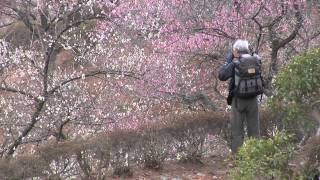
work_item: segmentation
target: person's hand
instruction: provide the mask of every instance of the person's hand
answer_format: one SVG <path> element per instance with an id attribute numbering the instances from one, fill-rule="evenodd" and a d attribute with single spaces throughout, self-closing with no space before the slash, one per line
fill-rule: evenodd
<path id="1" fill-rule="evenodd" d="M 233 53 L 231 52 L 229 52 L 226 57 L 226 64 L 232 63 L 234 56 L 233 58 Z"/>
<path id="2" fill-rule="evenodd" d="M 233 50 L 233 55 L 234 59 L 238 59 L 240 56 L 239 52 L 237 50 Z"/>

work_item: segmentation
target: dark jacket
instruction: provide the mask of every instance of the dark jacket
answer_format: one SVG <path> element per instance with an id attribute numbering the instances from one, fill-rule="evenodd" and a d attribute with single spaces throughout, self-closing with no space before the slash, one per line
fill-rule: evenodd
<path id="1" fill-rule="evenodd" d="M 227 99 L 227 104 L 231 105 L 233 94 L 233 90 L 235 87 L 234 75 L 235 71 L 234 72 L 235 67 L 233 62 L 233 58 L 234 58 L 232 53 L 229 53 L 226 58 L 226 63 L 220 69 L 218 75 L 219 80 L 224 81 L 230 79 L 229 84 L 229 89 L 228 87 L 229 93 Z"/>
<path id="2" fill-rule="evenodd" d="M 218 76 L 219 80 L 224 81 L 229 80 L 227 79 L 232 78 L 233 80 L 234 74 L 234 64 L 232 60 L 233 60 L 233 54 L 231 53 L 229 54 L 228 54 L 226 58 L 226 62 L 225 65 L 224 65 L 220 68 Z"/>
<path id="3" fill-rule="evenodd" d="M 232 101 L 233 95 L 234 97 L 233 91 L 235 87 L 235 83 L 234 79 L 235 73 L 235 66 L 233 62 L 233 58 L 234 58 L 232 53 L 229 53 L 226 58 L 226 64 L 221 67 L 219 71 L 218 76 L 219 80 L 224 81 L 230 79 L 229 84 L 229 89 L 228 87 L 229 93 L 227 100 L 227 103 L 230 105 Z M 257 54 L 253 53 L 252 55 L 257 57 L 260 63 L 261 63 L 261 59 Z M 247 53 L 242 53 L 245 54 L 249 54 Z M 264 82 L 263 83 L 264 85 Z"/>

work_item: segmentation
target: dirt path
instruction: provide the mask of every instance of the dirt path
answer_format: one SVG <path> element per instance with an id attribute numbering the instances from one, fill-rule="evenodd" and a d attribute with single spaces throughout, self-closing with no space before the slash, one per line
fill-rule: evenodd
<path id="1" fill-rule="evenodd" d="M 170 162 L 165 163 L 162 169 L 157 171 L 155 170 L 143 169 L 141 168 L 137 169 L 133 169 L 133 176 L 128 178 L 111 178 L 113 179 L 117 179 L 140 180 L 212 180 L 210 179 L 217 180 L 223 180 L 228 179 L 228 174 L 230 170 L 230 162 L 223 157 L 210 157 L 203 160 L 203 164 L 197 163 L 198 164 L 192 163 Z"/>

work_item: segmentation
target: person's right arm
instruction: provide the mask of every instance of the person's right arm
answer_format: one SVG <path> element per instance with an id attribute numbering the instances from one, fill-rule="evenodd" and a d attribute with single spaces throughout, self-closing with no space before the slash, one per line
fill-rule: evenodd
<path id="1" fill-rule="evenodd" d="M 228 80 L 229 78 L 233 76 L 234 67 L 234 63 L 232 62 L 233 58 L 232 54 L 229 54 L 226 59 L 226 64 L 221 67 L 219 71 L 218 76 L 219 80 L 224 81 Z"/>

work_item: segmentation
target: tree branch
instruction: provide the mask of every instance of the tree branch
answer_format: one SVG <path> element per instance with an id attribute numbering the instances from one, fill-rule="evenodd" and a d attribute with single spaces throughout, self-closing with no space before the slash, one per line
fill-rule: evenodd
<path id="1" fill-rule="evenodd" d="M 35 37 L 39 38 L 39 34 L 35 32 L 35 28 L 33 24 L 31 22 L 30 18 L 31 16 L 34 20 L 35 19 L 34 15 L 27 12 L 23 12 L 22 10 L 18 9 L 15 7 L 11 7 L 12 10 L 17 13 L 17 14 L 19 18 L 30 31 L 31 32 L 33 33 Z"/>
<path id="2" fill-rule="evenodd" d="M 226 32 L 221 29 L 217 28 L 206 28 L 202 27 L 200 28 L 196 28 L 191 31 L 197 32 L 201 32 L 205 34 L 211 35 L 213 35 L 209 33 L 211 32 L 212 33 L 216 33 L 216 35 L 224 37 L 229 39 L 234 40 L 237 38 L 230 35 Z"/>
<path id="3" fill-rule="evenodd" d="M 87 21 L 95 19 L 102 19 L 106 17 L 102 16 L 98 16 L 94 14 L 94 15 L 87 17 L 84 19 L 71 23 L 64 28 L 57 36 L 54 41 L 52 45 L 49 47 L 48 48 L 46 52 L 46 57 L 44 71 L 44 79 L 43 77 L 44 91 L 43 89 L 45 96 L 48 92 L 48 83 L 49 73 L 48 75 L 49 69 L 49 63 L 53 52 L 55 47 L 57 46 L 57 43 L 61 36 L 70 29 L 74 27 L 76 27 Z"/>
<path id="4" fill-rule="evenodd" d="M 7 151 L 6 157 L 9 157 L 13 155 L 17 148 L 22 142 L 23 138 L 25 138 L 33 128 L 35 125 L 39 120 L 39 116 L 44 106 L 45 102 L 46 101 L 40 101 L 37 105 L 36 109 L 32 116 L 31 121 L 18 137 L 8 148 L 8 153 Z"/>
<path id="5" fill-rule="evenodd" d="M 11 22 L 9 23 L 8 23 L 0 25 L 0 28 L 3 28 L 11 25 L 15 22 Z"/>
<path id="6" fill-rule="evenodd" d="M 78 76 L 64 81 L 59 84 L 61 85 L 58 85 L 51 89 L 48 93 L 48 95 L 50 95 L 57 91 L 60 87 L 70 83 L 77 80 L 89 77 L 92 77 L 98 75 L 108 75 L 106 74 L 113 75 L 120 75 L 136 79 L 141 79 L 138 77 L 134 76 L 134 73 L 130 72 L 121 71 L 113 70 L 101 70 L 97 71 L 93 71 L 88 73 L 81 76 Z"/>
<path id="7" fill-rule="evenodd" d="M 279 49 L 283 47 L 294 39 L 297 35 L 299 31 L 302 26 L 303 18 L 300 11 L 299 10 L 297 5 L 295 5 L 294 8 L 296 10 L 295 17 L 297 21 L 297 23 L 295 25 L 294 29 L 289 36 L 280 42 L 279 43 L 277 47 L 275 48 Z"/>
<path id="8" fill-rule="evenodd" d="M 8 92 L 15 93 L 26 96 L 27 97 L 34 100 L 34 101 L 39 102 L 40 100 L 39 98 L 35 96 L 30 93 L 19 90 L 12 88 L 8 87 L 4 87 L 0 86 L 0 91 L 4 91 Z"/>
<path id="9" fill-rule="evenodd" d="M 274 76 L 278 71 L 277 63 L 278 59 L 278 53 L 279 49 L 284 47 L 294 39 L 295 39 L 298 33 L 302 26 L 303 20 L 302 14 L 301 13 L 297 4 L 294 5 L 295 13 L 296 23 L 292 32 L 284 39 L 283 40 L 278 37 L 275 36 L 274 25 L 279 22 L 282 18 L 276 18 L 268 27 L 269 32 L 269 36 L 271 43 L 271 63 L 269 69 L 269 74 L 267 78 L 266 79 L 266 83 L 267 89 L 271 90 L 271 83 Z"/>

